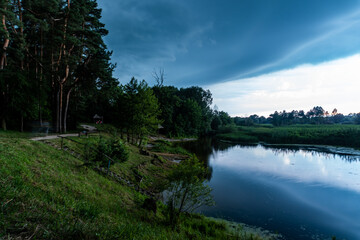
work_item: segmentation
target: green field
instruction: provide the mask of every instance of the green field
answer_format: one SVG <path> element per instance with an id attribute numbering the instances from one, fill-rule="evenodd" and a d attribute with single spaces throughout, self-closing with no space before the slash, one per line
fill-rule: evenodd
<path id="1" fill-rule="evenodd" d="M 82 149 L 73 142 L 64 140 L 63 145 L 68 151 L 59 150 L 60 143 L 59 139 L 48 141 L 48 144 L 29 140 L 23 134 L 0 132 L 0 139 L 0 239 L 95 239 L 264 239 L 257 235 L 244 231 L 240 225 L 231 225 L 225 221 L 209 219 L 203 216 L 195 214 L 183 214 L 179 225 L 174 229 L 168 224 L 164 205 L 158 201 L 158 209 L 156 213 L 143 209 L 142 205 L 146 196 L 140 193 L 133 188 L 115 181 L 114 179 L 98 173 L 90 167 L 84 165 L 82 159 L 74 156 L 71 152 L 81 153 Z M 149 190 L 156 188 L 156 181 L 164 176 L 173 163 L 156 160 L 152 157 L 139 154 L 139 148 L 128 144 L 130 154 L 128 162 L 112 164 L 111 170 L 124 178 L 136 183 L 140 174 L 142 181 L 138 184 L 141 188 Z M 75 140 L 85 142 L 86 138 L 74 138 Z M 91 136 L 90 141 L 99 136 Z"/>
<path id="2" fill-rule="evenodd" d="M 243 126 L 239 127 L 230 127 L 226 129 L 221 133 L 217 134 L 217 138 L 224 140 L 243 143 L 250 143 L 263 142 L 275 144 L 306 144 L 327 145 L 351 147 L 356 148 L 360 148 L 360 125 L 292 125 L 288 126 L 274 127 L 271 125 L 258 125 L 254 126 L 248 127 Z"/>

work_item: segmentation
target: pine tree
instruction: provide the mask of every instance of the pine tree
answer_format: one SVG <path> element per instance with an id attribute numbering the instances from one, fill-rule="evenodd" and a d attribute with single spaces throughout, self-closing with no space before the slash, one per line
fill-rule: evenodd
<path id="1" fill-rule="evenodd" d="M 72 102 L 72 96 L 79 97 L 83 91 L 97 92 L 101 89 L 96 87 L 97 82 L 108 83 L 115 87 L 118 83 L 111 75 L 115 66 L 110 63 L 111 52 L 108 52 L 102 38 L 108 32 L 100 21 L 101 13 L 95 0 L 0 0 L 0 13 L 1 17 L 0 28 L 0 107 L 0 117 L 4 130 L 6 126 L 6 119 L 21 119 L 21 126 L 23 126 L 23 119 L 39 119 L 41 125 L 43 118 L 51 120 L 55 123 L 57 132 L 65 132 L 67 128 L 68 113 L 71 112 Z"/>
<path id="2" fill-rule="evenodd" d="M 5 131 L 7 127 L 6 120 L 11 114 L 16 114 L 21 115 L 21 121 L 26 112 L 28 104 L 29 102 L 25 95 L 21 94 L 21 89 L 26 88 L 27 83 L 26 83 L 23 69 L 24 51 L 24 38 L 22 32 L 23 30 L 21 21 L 22 17 L 21 9 L 18 1 L 1 0 L 0 3 L 1 8 L 0 9 L 1 18 L 0 29 L 0 42 L 3 43 L 0 52 L 0 90 L 1 94 L 0 101 L 0 116 L 2 123 L 2 127 Z"/>
<path id="3" fill-rule="evenodd" d="M 123 115 L 127 117 L 123 120 L 127 129 L 128 141 L 130 140 L 131 135 L 133 140 L 139 140 L 139 145 L 141 145 L 143 136 L 149 133 L 153 132 L 157 129 L 160 122 L 158 118 L 160 112 L 158 102 L 151 88 L 147 84 L 144 80 L 139 82 L 136 78 L 132 78 L 130 82 L 124 86 L 124 95 L 123 101 L 121 104 L 125 105 L 124 111 Z"/>
<path id="4" fill-rule="evenodd" d="M 100 67 L 90 69 L 88 66 L 92 61 L 99 61 L 98 58 L 107 61 L 109 53 L 106 52 L 106 47 L 102 39 L 107 33 L 103 25 L 100 21 L 101 15 L 101 10 L 97 8 L 97 1 L 87 0 L 76 0 L 67 2 L 62 10 L 64 19 L 61 26 L 62 34 L 60 43 L 56 57 L 54 74 L 57 82 L 57 106 L 56 123 L 58 132 L 66 132 L 67 128 L 67 117 L 71 94 L 81 81 L 95 81 L 99 77 L 96 73 L 101 71 Z M 89 71 L 94 75 L 90 78 L 84 78 L 85 70 L 89 76 Z"/>

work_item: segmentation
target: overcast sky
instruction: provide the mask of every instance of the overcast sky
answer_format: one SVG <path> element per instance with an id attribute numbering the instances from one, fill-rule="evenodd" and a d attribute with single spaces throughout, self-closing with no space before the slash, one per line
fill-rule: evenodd
<path id="1" fill-rule="evenodd" d="M 215 105 L 233 115 L 267 114 L 276 110 L 308 110 L 314 106 L 320 105 L 330 111 L 336 107 L 341 113 L 360 112 L 360 70 L 360 28 L 360 1 L 350 0 L 343 1 L 333 0 L 221 0 L 124 0 L 118 1 L 98 0 L 99 7 L 103 9 L 103 21 L 110 32 L 105 41 L 113 54 L 112 61 L 118 64 L 114 75 L 123 83 L 128 82 L 132 76 L 147 80 L 151 86 L 154 82 L 151 75 L 154 69 L 164 68 L 166 76 L 165 84 L 183 87 L 196 85 L 212 90 Z"/>

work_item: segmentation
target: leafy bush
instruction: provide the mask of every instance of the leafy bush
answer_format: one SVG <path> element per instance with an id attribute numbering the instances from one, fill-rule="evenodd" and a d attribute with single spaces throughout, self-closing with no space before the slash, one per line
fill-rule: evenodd
<path id="1" fill-rule="evenodd" d="M 112 148 L 111 149 L 111 144 L 109 144 L 109 141 L 106 141 L 102 138 L 100 138 L 97 144 L 95 161 L 101 163 L 101 165 L 106 166 L 109 160 L 107 157 L 107 156 L 111 158 Z"/>
<path id="2" fill-rule="evenodd" d="M 113 159 L 118 161 L 119 162 L 124 162 L 128 160 L 129 156 L 129 152 L 125 144 L 124 144 L 122 140 L 118 139 L 113 139 L 115 140 L 111 141 L 110 148 L 111 146 L 111 155 Z"/>
<path id="3" fill-rule="evenodd" d="M 98 163 L 102 166 L 107 166 L 110 158 L 116 162 L 124 162 L 128 160 L 129 156 L 129 152 L 125 144 L 119 139 L 113 139 L 107 140 L 103 138 L 99 138 L 96 142 L 89 142 L 85 143 L 84 148 L 84 152 L 83 157 L 86 162 L 91 162 Z"/>

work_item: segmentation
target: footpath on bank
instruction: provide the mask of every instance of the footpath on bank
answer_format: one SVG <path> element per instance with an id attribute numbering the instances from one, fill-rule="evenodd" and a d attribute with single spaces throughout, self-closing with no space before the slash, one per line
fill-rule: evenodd
<path id="1" fill-rule="evenodd" d="M 56 139 L 62 137 L 69 137 L 78 136 L 82 133 L 71 133 L 67 134 L 61 134 L 51 135 L 39 137 L 35 137 L 30 139 L 30 140 L 37 141 L 49 140 Z M 83 124 L 79 126 L 83 127 L 87 132 L 87 133 L 96 132 L 97 130 L 97 128 L 93 126 Z"/>

